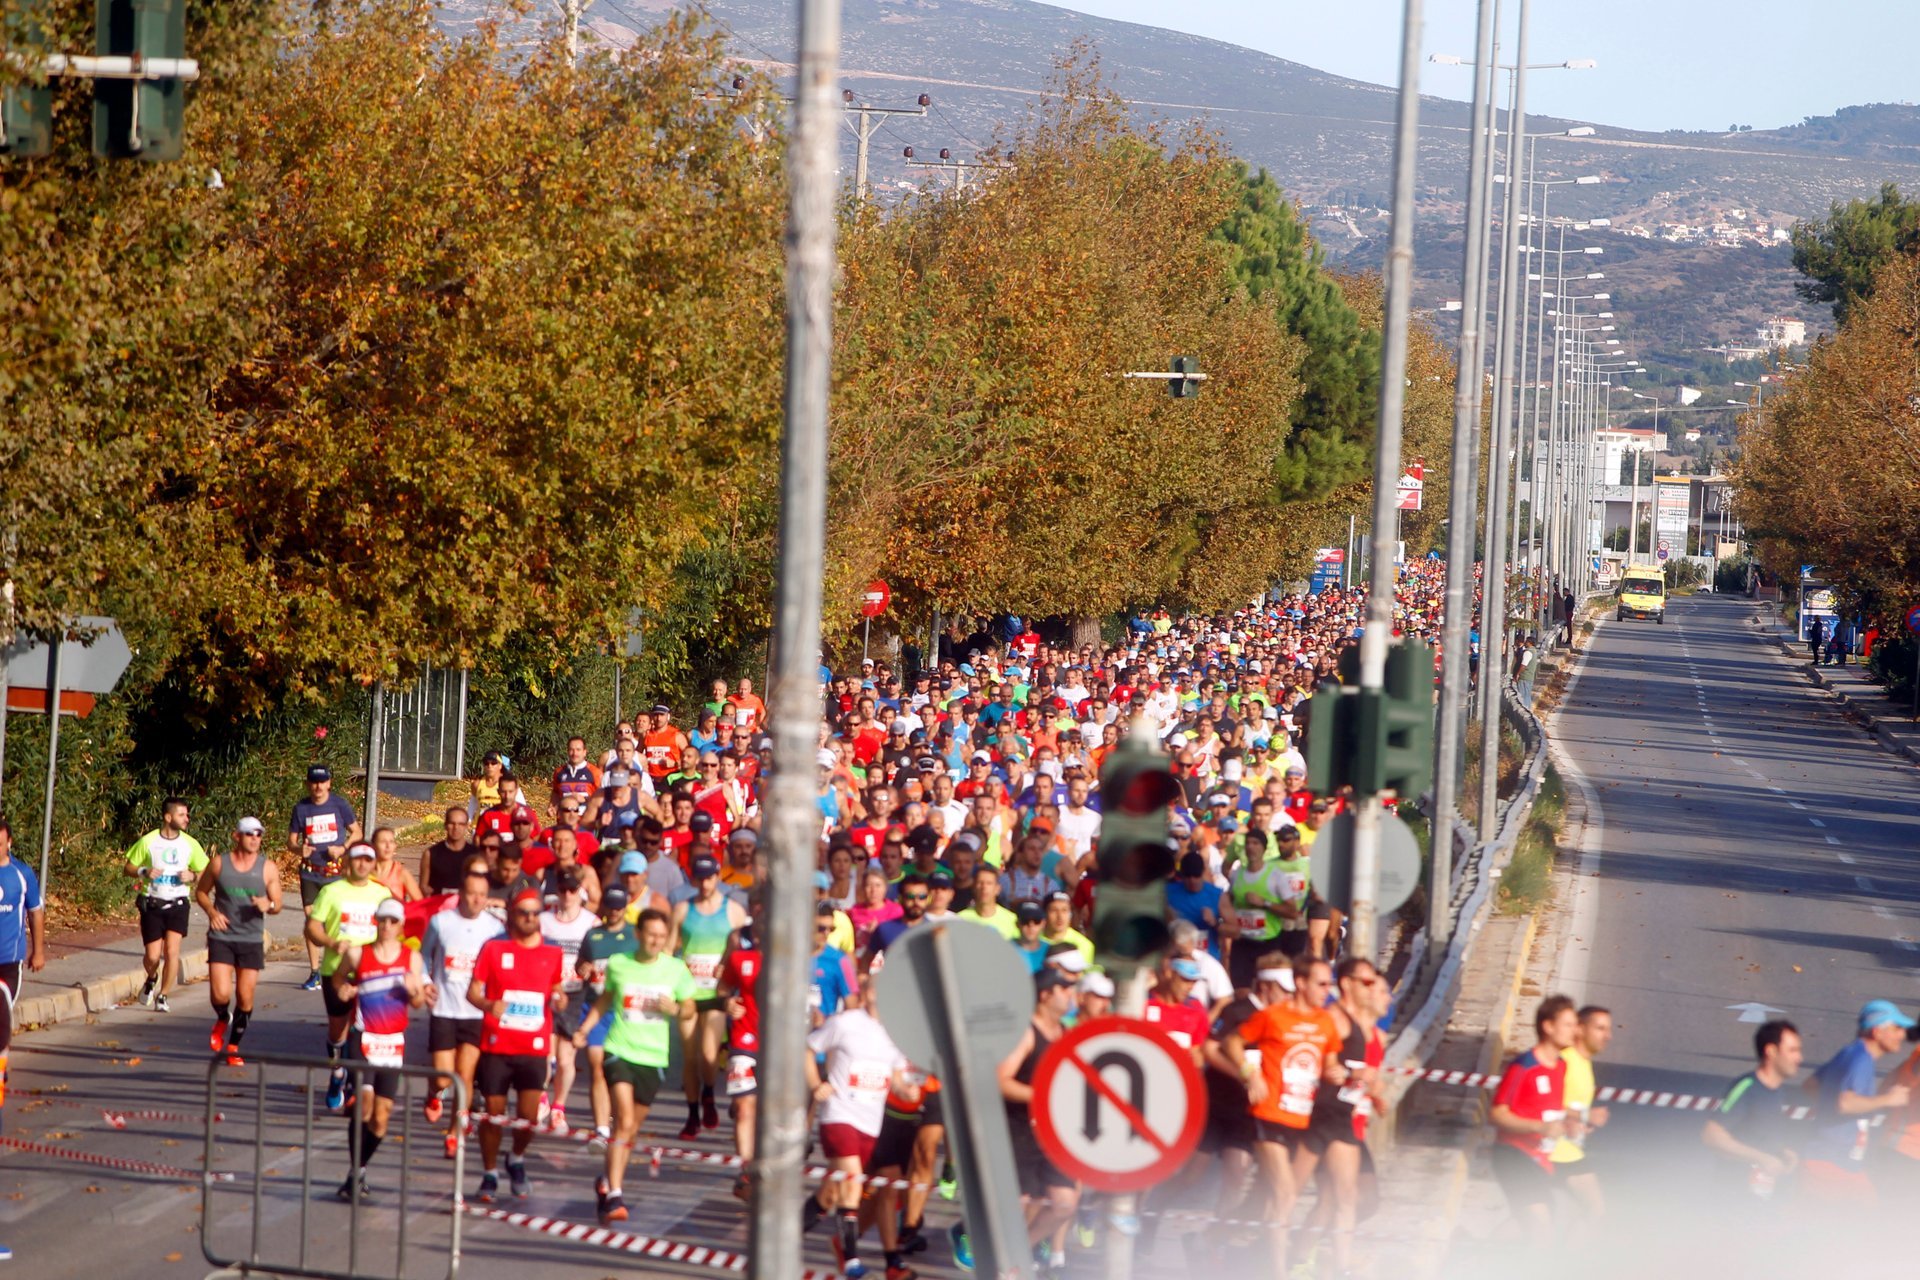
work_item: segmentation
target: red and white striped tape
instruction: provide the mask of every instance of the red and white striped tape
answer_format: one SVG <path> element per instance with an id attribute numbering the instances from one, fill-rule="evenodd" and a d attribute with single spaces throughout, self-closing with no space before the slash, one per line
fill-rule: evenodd
<path id="1" fill-rule="evenodd" d="M 234 1180 L 234 1174 L 226 1172 L 206 1172 L 103 1155 L 8 1137 L 0 1135 L 0 1146 L 119 1170 L 163 1176 L 185 1181 L 202 1181 L 230 1182 Z"/>
<path id="2" fill-rule="evenodd" d="M 1699 1095 L 1651 1090 L 1604 1086 L 1596 1091 L 1595 1102 L 1647 1106 L 1655 1108 L 1700 1112 L 1714 1110 L 1722 1104 L 1722 1098 L 1715 1095 Z M 1472 1088 L 1497 1089 L 1502 1075 L 1433 1068 L 1387 1068 L 1390 1072 L 1410 1076 L 1420 1081 Z M 1811 1114 L 1811 1107 L 1797 1106 L 1786 1111 L 1790 1119 L 1805 1119 Z"/>
<path id="3" fill-rule="evenodd" d="M 743 1272 L 748 1264 L 747 1255 L 703 1245 L 478 1205 L 464 1201 L 458 1206 L 468 1215 L 505 1224 L 571 1241 L 634 1254 L 658 1260 L 733 1272 Z M 800 1280 L 839 1280 L 832 1272 L 808 1269 L 800 1272 Z"/>

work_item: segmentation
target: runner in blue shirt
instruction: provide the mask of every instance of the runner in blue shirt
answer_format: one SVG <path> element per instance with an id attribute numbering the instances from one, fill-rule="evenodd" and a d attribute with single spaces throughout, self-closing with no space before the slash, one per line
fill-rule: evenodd
<path id="1" fill-rule="evenodd" d="M 45 966 L 45 918 L 41 888 L 33 869 L 25 863 L 12 857 L 12 835 L 10 825 L 0 817 L 0 984 L 5 986 L 10 997 L 17 998 L 20 992 L 20 970 L 23 962 L 31 972 L 39 972 Z"/>

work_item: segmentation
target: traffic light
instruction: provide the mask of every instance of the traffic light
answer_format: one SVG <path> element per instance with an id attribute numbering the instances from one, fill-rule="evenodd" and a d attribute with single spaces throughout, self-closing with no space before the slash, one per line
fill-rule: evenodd
<path id="1" fill-rule="evenodd" d="M 1191 376 L 1199 373 L 1197 358 L 1186 356 L 1175 356 L 1171 363 L 1171 372 L 1180 376 L 1168 379 L 1169 390 L 1174 398 L 1187 398 L 1198 395 L 1201 384 L 1201 379 Z"/>
<path id="2" fill-rule="evenodd" d="M 183 148 L 185 82 L 179 79 L 143 80 L 97 78 L 94 82 L 93 151 L 103 157 L 162 161 L 179 160 Z M 96 53 L 102 56 L 131 56 L 143 59 L 180 59 L 184 57 L 186 0 L 96 0 Z"/>
<path id="3" fill-rule="evenodd" d="M 1354 768 L 1358 741 L 1358 699 L 1353 690 L 1329 679 L 1322 683 L 1307 702 L 1304 753 L 1309 783 L 1317 795 L 1330 795 L 1355 781 Z"/>
<path id="4" fill-rule="evenodd" d="M 1390 790 L 1402 796 L 1413 796 L 1431 773 L 1434 731 L 1433 650 L 1418 641 L 1404 640 L 1388 649 L 1382 691 L 1361 691 L 1358 736 L 1361 748 L 1354 788 L 1363 795 Z"/>
<path id="5" fill-rule="evenodd" d="M 1170 807 L 1182 794 L 1165 756 L 1140 735 L 1132 733 L 1112 752 L 1101 771 L 1102 824 L 1096 852 L 1098 875 L 1093 931 L 1098 960 L 1107 967 L 1123 969 L 1155 958 L 1169 942 L 1165 888 L 1174 867 L 1174 845 L 1169 834 Z"/>
<path id="6" fill-rule="evenodd" d="M 21 83 L 0 90 L 0 153 L 10 157 L 35 157 L 49 155 L 52 149 L 53 87 L 42 74 L 41 63 L 48 46 L 46 0 L 21 0 L 17 7 L 10 8 L 0 40 L 0 49 L 26 65 L 16 65 L 9 74 L 23 76 Z"/>

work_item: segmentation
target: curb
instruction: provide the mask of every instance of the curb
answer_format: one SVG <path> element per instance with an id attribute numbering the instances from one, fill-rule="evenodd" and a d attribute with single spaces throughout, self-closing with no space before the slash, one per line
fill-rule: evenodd
<path id="1" fill-rule="evenodd" d="M 1903 741 L 1886 726 L 1889 718 L 1869 709 L 1862 699 L 1842 688 L 1806 656 L 1805 645 L 1793 639 L 1774 622 L 1764 621 L 1757 624 L 1758 636 L 1763 642 L 1771 640 L 1778 645 L 1782 653 L 1818 687 L 1830 693 L 1845 715 L 1852 719 L 1889 751 L 1913 763 L 1920 764 L 1920 746 Z"/>
<path id="2" fill-rule="evenodd" d="M 14 1030 L 23 1032 L 43 1029 L 64 1023 L 81 1021 L 121 1005 L 138 995 L 147 978 L 144 967 L 133 967 L 85 982 L 69 984 L 48 992 L 18 999 L 13 1006 Z M 205 980 L 208 975 L 208 950 L 204 947 L 180 953 L 181 976 L 176 989 Z M 266 938 L 266 958 L 291 955 L 301 942 L 298 934 L 277 941 L 269 934 Z"/>

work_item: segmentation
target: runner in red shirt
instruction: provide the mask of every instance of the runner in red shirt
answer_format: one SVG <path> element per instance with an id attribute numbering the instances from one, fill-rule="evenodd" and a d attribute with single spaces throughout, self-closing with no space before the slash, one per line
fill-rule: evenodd
<path id="1" fill-rule="evenodd" d="M 1542 1000 L 1535 1017 L 1537 1044 L 1508 1064 L 1495 1093 L 1490 1114 L 1498 1138 L 1492 1149 L 1492 1168 L 1507 1197 L 1514 1216 L 1533 1239 L 1548 1244 L 1552 1239 L 1553 1148 L 1566 1130 L 1564 1107 L 1565 1062 L 1560 1052 L 1572 1044 L 1580 1026 L 1573 999 L 1556 995 Z"/>
<path id="2" fill-rule="evenodd" d="M 1202 1048 L 1210 1036 L 1209 1012 L 1191 998 L 1195 984 L 1203 974 L 1199 965 L 1193 959 L 1181 957 L 1168 960 L 1157 977 L 1156 989 L 1146 1008 L 1145 1017 L 1148 1022 L 1157 1024 L 1180 1046 L 1191 1053 L 1197 1066 L 1203 1066 Z"/>
<path id="3" fill-rule="evenodd" d="M 758 1029 L 757 981 L 764 962 L 750 923 L 734 931 L 721 966 L 717 991 L 729 1019 L 729 1038 L 725 1085 L 731 1108 L 736 1152 L 748 1166 L 753 1160 L 756 1116 Z M 734 1194 L 746 1200 L 750 1187 L 748 1175 L 743 1172 L 735 1181 Z M 761 909 L 757 903 L 750 909 L 757 912 Z"/>
<path id="4" fill-rule="evenodd" d="M 562 988 L 564 961 L 562 948 L 543 942 L 541 928 L 542 898 L 539 892 L 528 888 L 515 894 L 509 905 L 508 936 L 486 942 L 478 955 L 467 994 L 469 1002 L 483 1011 L 481 1050 L 474 1080 L 488 1116 L 504 1117 L 509 1089 L 517 1094 L 516 1115 L 526 1125 L 515 1130 L 507 1168 L 512 1195 L 523 1199 L 531 1192 L 523 1157 L 536 1123 L 553 1045 L 553 1010 L 566 1004 Z M 479 1132 L 483 1171 L 476 1198 L 482 1203 L 490 1203 L 499 1192 L 495 1166 L 501 1144 L 501 1125 L 483 1122 Z"/>

